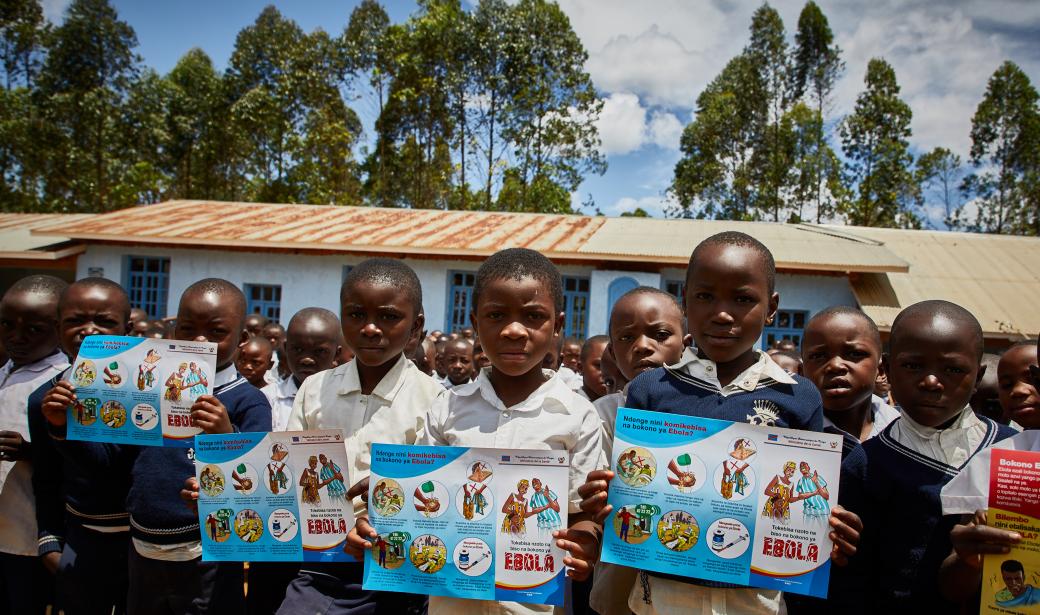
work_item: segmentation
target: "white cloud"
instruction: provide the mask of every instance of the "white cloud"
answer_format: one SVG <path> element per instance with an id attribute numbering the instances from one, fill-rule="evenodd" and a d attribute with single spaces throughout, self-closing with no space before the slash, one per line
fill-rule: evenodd
<path id="1" fill-rule="evenodd" d="M 660 147 L 665 149 L 674 150 L 678 149 L 681 137 L 684 127 L 673 113 L 657 111 L 652 114 L 648 129 L 648 135 L 651 142 Z"/>
<path id="2" fill-rule="evenodd" d="M 605 100 L 597 125 L 602 144 L 602 150 L 604 154 L 622 154 L 637 150 L 642 146 L 645 140 L 646 122 L 646 110 L 641 105 L 638 97 L 631 93 L 615 93 Z"/>
<path id="3" fill-rule="evenodd" d="M 72 0 L 42 0 L 42 8 L 44 17 L 53 23 L 62 23 L 65 11 L 71 3 Z"/>
<path id="4" fill-rule="evenodd" d="M 622 197 L 602 210 L 605 215 L 612 216 L 618 216 L 622 213 L 626 212 L 630 212 L 640 208 L 655 217 L 663 217 L 665 208 L 674 204 L 674 200 L 668 196 L 662 195 L 650 195 L 652 196 L 634 197 Z"/>

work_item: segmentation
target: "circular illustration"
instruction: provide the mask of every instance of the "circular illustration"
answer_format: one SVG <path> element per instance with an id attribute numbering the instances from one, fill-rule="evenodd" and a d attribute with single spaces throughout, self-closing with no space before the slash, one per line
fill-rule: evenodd
<path id="1" fill-rule="evenodd" d="M 88 397 L 90 398 L 78 399 L 74 404 L 74 409 L 76 421 L 80 424 L 86 426 L 94 424 L 98 418 L 100 401 L 100 398 Z"/>
<path id="2" fill-rule="evenodd" d="M 618 477 L 627 485 L 634 487 L 644 487 L 650 484 L 656 475 L 657 467 L 655 458 L 647 449 L 640 447 L 631 447 L 624 450 L 619 457 L 616 466 Z"/>
<path id="3" fill-rule="evenodd" d="M 134 426 L 144 431 L 152 430 L 158 423 L 158 414 L 155 408 L 146 403 L 139 403 L 132 409 L 131 416 L 132 422 Z"/>
<path id="4" fill-rule="evenodd" d="M 97 376 L 97 371 L 95 363 L 88 359 L 82 359 L 76 366 L 73 372 L 73 384 L 78 388 L 83 387 L 87 387 L 93 384 Z"/>
<path id="5" fill-rule="evenodd" d="M 214 497 L 221 495 L 225 487 L 225 476 L 220 467 L 214 464 L 206 464 L 200 473 L 199 482 L 200 491 L 207 496 Z"/>
<path id="6" fill-rule="evenodd" d="M 235 515 L 234 526 L 235 532 L 242 541 L 249 543 L 253 543 L 260 539 L 264 531 L 264 523 L 260 515 L 255 511 L 251 509 L 243 509 Z"/>
<path id="7" fill-rule="evenodd" d="M 706 539 L 710 541 L 709 545 L 711 553 L 723 559 L 734 559 L 744 554 L 750 545 L 750 533 L 740 521 L 730 518 L 722 518 L 711 523 L 707 529 Z"/>
<path id="8" fill-rule="evenodd" d="M 126 423 L 127 417 L 127 413 L 125 408 L 119 401 L 113 400 L 108 400 L 101 407 L 101 419 L 104 424 L 111 428 L 120 428 Z"/>
<path id="9" fill-rule="evenodd" d="M 743 438 L 738 438 L 729 444 L 729 455 L 716 469 L 712 478 L 714 487 L 724 499 L 738 501 L 745 499 L 753 493 L 756 484 L 755 473 L 751 465 L 752 458 L 757 452 L 754 443 L 750 440 Z"/>
<path id="10" fill-rule="evenodd" d="M 250 495 L 255 492 L 260 482 L 256 471 L 250 464 L 242 463 L 238 463 L 232 470 L 232 484 L 235 491 L 242 495 Z"/>
<path id="11" fill-rule="evenodd" d="M 416 538 L 412 543 L 409 550 L 409 558 L 412 564 L 421 572 L 432 574 L 441 570 L 446 562 L 447 553 L 445 543 L 438 537 L 431 534 L 425 534 Z"/>
<path id="12" fill-rule="evenodd" d="M 703 487 L 707 475 L 704 463 L 698 456 L 685 452 L 678 455 L 669 462 L 668 469 L 668 483 L 681 493 L 693 493 Z"/>
<path id="13" fill-rule="evenodd" d="M 453 560 L 457 569 L 465 575 L 473 577 L 480 576 L 489 570 L 493 561 L 491 549 L 484 541 L 477 538 L 463 538 L 455 547 L 453 554 Z"/>
<path id="14" fill-rule="evenodd" d="M 157 381 L 157 376 L 155 372 L 161 358 L 160 353 L 154 348 L 149 350 L 146 356 L 138 366 L 135 383 L 136 386 L 139 391 L 148 391 L 154 388 Z"/>
<path id="15" fill-rule="evenodd" d="M 288 452 L 281 443 L 277 443 L 273 446 L 271 458 L 264 468 L 264 482 L 268 490 L 274 495 L 281 495 L 291 491 L 293 484 L 292 470 L 285 461 Z"/>
<path id="16" fill-rule="evenodd" d="M 626 505 L 615 513 L 613 523 L 613 529 L 623 543 L 638 544 L 646 541 L 653 534 L 653 517 L 660 514 L 661 510 L 658 506 L 651 504 Z"/>
<path id="17" fill-rule="evenodd" d="M 268 530 L 273 538 L 280 542 L 289 542 L 297 536 L 299 529 L 296 517 L 292 512 L 286 509 L 276 509 L 270 515 L 268 519 Z"/>
<path id="18" fill-rule="evenodd" d="M 457 512 L 468 521 L 481 521 L 493 512 L 494 504 L 492 491 L 487 484 L 470 482 L 468 481 L 457 491 L 455 500 Z"/>
<path id="19" fill-rule="evenodd" d="M 484 483 L 490 480 L 493 474 L 490 464 L 484 461 L 476 460 L 470 467 L 470 475 L 466 478 L 470 481 L 476 483 Z"/>
<path id="20" fill-rule="evenodd" d="M 127 374 L 126 368 L 117 360 L 109 360 L 103 365 L 101 377 L 104 384 L 113 389 L 121 387 L 126 380 Z"/>
<path id="21" fill-rule="evenodd" d="M 417 486 L 413 492 L 413 504 L 416 510 L 420 512 L 427 518 L 435 518 L 443 515 L 450 503 L 450 497 L 446 488 L 440 483 L 436 481 L 428 480 Z"/>
<path id="22" fill-rule="evenodd" d="M 405 546 L 411 538 L 407 532 L 395 531 L 388 534 L 377 536 L 372 542 L 373 546 L 371 552 L 373 561 L 380 567 L 391 570 L 401 567 L 405 561 Z"/>
<path id="23" fill-rule="evenodd" d="M 207 516 L 203 525 L 204 534 L 213 542 L 221 543 L 227 540 L 231 535 L 231 519 L 234 514 L 229 507 L 210 512 Z"/>
<path id="24" fill-rule="evenodd" d="M 376 483 L 372 493 L 372 503 L 377 514 L 381 516 L 388 517 L 394 516 L 402 511 L 404 504 L 404 492 L 400 485 L 395 481 L 391 479 L 381 479 L 371 478 Z"/>
<path id="25" fill-rule="evenodd" d="M 690 549 L 696 544 L 699 538 L 699 525 L 696 519 L 689 512 L 677 510 L 667 512 L 663 515 L 657 526 L 657 538 L 669 550 L 682 552 Z"/>

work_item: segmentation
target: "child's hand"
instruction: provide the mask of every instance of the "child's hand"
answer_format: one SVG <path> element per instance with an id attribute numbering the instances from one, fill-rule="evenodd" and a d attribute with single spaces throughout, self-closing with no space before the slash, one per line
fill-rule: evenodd
<path id="1" fill-rule="evenodd" d="M 833 563 L 838 566 L 847 566 L 850 557 L 855 555 L 863 526 L 862 520 L 856 513 L 849 511 L 838 505 L 832 510 L 829 520 L 832 530 L 829 535 L 833 543 L 832 550 L 830 557 Z"/>
<path id="2" fill-rule="evenodd" d="M 209 434 L 225 434 L 234 432 L 225 406 L 214 395 L 202 395 L 195 401 L 190 410 L 193 423 Z"/>
<path id="3" fill-rule="evenodd" d="M 59 551 L 52 551 L 41 556 L 41 561 L 46 571 L 52 575 L 56 575 L 59 567 L 62 553 Z"/>
<path id="4" fill-rule="evenodd" d="M 347 492 L 348 499 L 351 500 L 359 495 L 361 496 L 362 500 L 366 503 L 368 502 L 369 484 L 369 477 L 365 477 L 353 485 Z"/>
<path id="5" fill-rule="evenodd" d="M 580 504 L 582 511 L 590 515 L 596 523 L 602 524 L 612 510 L 612 506 L 607 504 L 608 488 L 609 482 L 614 478 L 615 472 L 608 470 L 596 470 L 588 474 L 586 482 L 578 488 L 578 495 L 584 499 Z"/>
<path id="6" fill-rule="evenodd" d="M 29 459 L 30 453 L 30 443 L 19 433 L 14 431 L 0 430 L 0 460 L 7 461 L 16 461 Z"/>
<path id="7" fill-rule="evenodd" d="M 65 427 L 67 420 L 67 408 L 73 405 L 77 400 L 75 393 L 75 387 L 67 381 L 61 380 L 44 396 L 41 407 L 41 411 L 49 424 L 55 427 Z"/>
<path id="8" fill-rule="evenodd" d="M 1019 533 L 987 526 L 987 516 L 985 510 L 978 510 L 970 521 L 966 524 L 959 524 L 954 527 L 950 535 L 954 551 L 958 559 L 969 566 L 977 569 L 981 568 L 983 554 L 1005 554 L 1009 552 L 1010 546 L 1019 543 L 1022 537 Z"/>
<path id="9" fill-rule="evenodd" d="M 180 495 L 181 498 L 190 509 L 197 513 L 198 511 L 198 507 L 197 503 L 199 495 L 199 485 L 197 479 L 194 477 L 189 477 L 184 482 Z"/>
<path id="10" fill-rule="evenodd" d="M 375 538 L 379 535 L 370 524 L 367 518 L 363 517 L 358 517 L 354 528 L 352 528 L 348 534 L 344 548 L 344 551 L 359 561 L 363 561 L 364 556 L 366 551 L 372 548 L 372 543 L 368 541 Z"/>
<path id="11" fill-rule="evenodd" d="M 556 545 L 570 554 L 564 557 L 564 565 L 568 567 L 567 576 L 578 582 L 584 581 L 589 578 L 598 559 L 600 546 L 599 533 L 581 526 L 584 524 L 577 524 L 567 529 L 554 531 L 553 536 L 556 540 Z M 591 525 L 591 521 L 585 523 Z"/>

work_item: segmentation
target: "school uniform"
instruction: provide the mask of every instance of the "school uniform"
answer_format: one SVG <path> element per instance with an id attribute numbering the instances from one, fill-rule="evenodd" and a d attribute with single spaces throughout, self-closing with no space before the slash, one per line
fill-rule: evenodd
<path id="1" fill-rule="evenodd" d="M 607 461 L 603 453 L 600 420 L 589 402 L 576 394 L 559 375 L 549 370 L 543 370 L 547 380 L 524 401 L 508 407 L 500 399 L 488 377 L 491 368 L 484 368 L 476 380 L 448 391 L 433 403 L 421 443 L 429 445 L 546 450 L 565 450 L 570 453 L 569 488 L 567 496 L 569 514 L 579 513 L 582 498 L 576 493 L 590 471 L 606 468 Z M 429 615 L 455 615 L 459 613 L 480 612 L 488 615 L 502 613 L 516 614 L 553 612 L 553 606 L 491 601 L 474 601 L 431 595 L 429 602 Z"/>
<path id="2" fill-rule="evenodd" d="M 566 386 L 576 391 L 580 390 L 584 383 L 582 376 L 568 367 L 561 365 L 557 373 Z"/>
<path id="3" fill-rule="evenodd" d="M 855 561 L 857 569 L 864 575 L 863 605 L 867 611 L 892 613 L 955 612 L 958 605 L 946 601 L 939 593 L 937 579 L 941 564 L 951 551 L 950 532 L 958 520 L 954 517 L 942 517 L 940 491 L 978 452 L 1011 435 L 1014 431 L 987 418 L 979 417 L 967 405 L 946 429 L 936 429 L 918 424 L 906 414 L 894 421 L 879 435 L 868 440 L 843 462 L 842 501 L 862 518 L 864 527 Z"/>
<path id="4" fill-rule="evenodd" d="M 276 432 L 286 431 L 293 407 L 299 388 L 294 377 L 291 376 L 282 380 L 271 383 L 261 389 L 271 406 L 272 420 L 272 426 L 271 431 Z"/>
<path id="5" fill-rule="evenodd" d="M 1027 430 L 996 442 L 990 447 L 979 451 L 958 474 L 943 487 L 940 494 L 943 515 L 973 515 L 977 510 L 989 508 L 989 491 L 991 472 L 992 450 L 1040 451 L 1040 430 Z"/>
<path id="6" fill-rule="evenodd" d="M 15 461 L 0 460 L 0 569 L 4 573 L 0 585 L 0 607 L 15 613 L 38 611 L 42 608 L 49 592 L 44 586 L 49 583 L 37 558 L 37 528 L 32 483 L 32 464 L 31 459 Z M 0 430 L 16 431 L 27 441 L 32 441 L 28 426 L 27 401 L 31 393 L 43 383 L 69 366 L 65 355 L 58 351 L 34 363 L 16 368 L 10 360 L 0 368 Z"/>
<path id="7" fill-rule="evenodd" d="M 355 360 L 311 376 L 300 386 L 288 424 L 288 431 L 339 428 L 344 430 L 350 484 L 355 484 L 370 474 L 372 442 L 403 444 L 414 444 L 425 427 L 427 412 L 434 399 L 445 390 L 438 381 L 422 372 L 402 354 L 370 394 L 363 394 Z M 278 613 L 282 615 L 312 615 L 316 613 L 363 615 L 382 613 L 397 615 L 424 612 L 425 598 L 409 594 L 362 590 L 363 563 L 344 564 L 304 563 L 299 574 L 290 584 Z M 358 498 L 355 502 L 355 512 L 365 511 L 365 504 Z"/>
<path id="8" fill-rule="evenodd" d="M 900 411 L 889 405 L 883 398 L 872 394 L 870 411 L 872 419 L 872 427 L 867 439 L 876 437 L 892 422 L 901 416 Z M 849 453 L 861 444 L 860 438 L 839 428 L 824 413 L 823 422 L 823 431 L 829 433 L 842 436 L 843 440 L 843 461 Z"/>
<path id="9" fill-rule="evenodd" d="M 791 375 L 778 366 L 764 353 L 756 350 L 757 361 L 725 386 L 718 381 L 716 364 L 712 360 L 699 358 L 696 349 L 687 347 L 678 363 L 642 373 L 629 384 L 625 407 L 692 416 L 820 432 L 823 426 L 822 404 L 819 392 L 811 382 L 798 375 Z M 786 612 L 783 597 L 780 591 L 751 588 L 725 583 L 693 579 L 653 572 L 642 572 L 629 597 L 629 606 L 636 615 L 683 613 L 750 613 L 773 614 Z"/>

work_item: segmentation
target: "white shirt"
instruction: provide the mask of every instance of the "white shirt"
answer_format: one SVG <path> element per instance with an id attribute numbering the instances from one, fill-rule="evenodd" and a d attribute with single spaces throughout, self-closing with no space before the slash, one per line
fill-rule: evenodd
<path id="1" fill-rule="evenodd" d="M 557 373 L 566 385 L 573 390 L 577 390 L 581 389 L 584 383 L 581 375 L 569 368 L 561 365 Z"/>
<path id="2" fill-rule="evenodd" d="M 279 382 L 271 383 L 260 390 L 268 400 L 272 411 L 272 431 L 277 432 L 286 431 L 293 407 L 299 388 L 296 384 L 294 377 L 290 376 Z"/>
<path id="3" fill-rule="evenodd" d="M 272 352 L 272 367 L 264 373 L 264 381 L 269 385 L 278 384 L 286 380 L 291 380 L 292 378 L 291 374 L 288 378 L 282 378 L 279 369 L 279 361 L 277 352 Z"/>
<path id="4" fill-rule="evenodd" d="M 998 442 L 976 454 L 960 472 L 941 489 L 941 500 L 944 515 L 955 514 L 973 514 L 976 510 L 989 508 L 989 491 L 992 453 L 992 449 L 1030 451 L 1040 451 L 1040 430 L 1027 430 Z"/>
<path id="5" fill-rule="evenodd" d="M 762 378 L 770 378 L 778 382 L 786 384 L 796 384 L 795 380 L 782 368 L 769 358 L 767 354 L 756 349 L 757 361 L 735 377 L 729 384 L 722 386 L 718 378 L 718 371 L 716 363 L 710 359 L 697 357 L 697 348 L 687 347 L 678 362 L 670 367 L 678 370 L 682 370 L 692 377 L 715 386 L 723 397 L 736 393 L 754 391 Z"/>
<path id="6" fill-rule="evenodd" d="M 975 415 L 970 406 L 966 406 L 950 427 L 941 430 L 918 424 L 904 412 L 900 420 L 895 422 L 890 433 L 893 439 L 916 453 L 956 468 L 961 467 L 974 454 L 985 438 L 987 431 L 987 425 Z"/>
<path id="7" fill-rule="evenodd" d="M 901 416 L 901 413 L 895 408 L 886 403 L 881 397 L 872 394 L 870 411 L 872 418 L 872 427 L 867 439 L 873 438 L 879 434 L 893 421 Z M 824 413 L 823 424 L 824 428 L 831 428 L 844 434 L 847 433 L 837 427 Z M 859 441 L 859 434 L 846 434 L 858 441 Z"/>
<path id="8" fill-rule="evenodd" d="M 0 462 L 0 552 L 16 555 L 34 556 L 38 554 L 35 503 L 31 481 L 31 463 L 28 459 L 15 462 L 4 460 Z M 16 369 L 10 360 L 0 368 L 0 430 L 16 431 L 27 441 L 31 440 L 28 425 L 27 398 L 41 385 L 68 367 L 68 362 L 64 354 L 57 352 L 36 362 Z"/>

